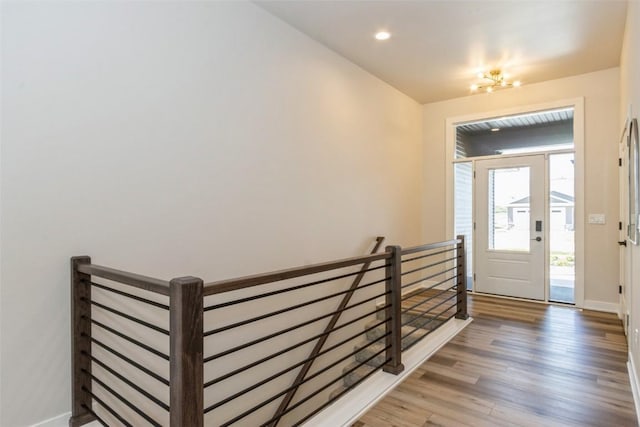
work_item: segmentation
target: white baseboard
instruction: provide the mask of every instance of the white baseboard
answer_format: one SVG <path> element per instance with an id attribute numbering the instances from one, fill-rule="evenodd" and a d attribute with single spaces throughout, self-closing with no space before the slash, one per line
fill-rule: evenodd
<path id="1" fill-rule="evenodd" d="M 69 423 L 69 420 L 71 416 L 71 412 L 68 412 L 57 416 L 34 424 L 29 427 L 68 427 Z M 87 427 L 99 427 L 101 426 L 96 420 L 85 425 Z"/>
<path id="2" fill-rule="evenodd" d="M 399 376 L 379 371 L 372 375 L 340 399 L 316 415 L 304 424 L 305 427 L 350 426 L 416 369 L 453 338 L 474 319 L 470 318 L 466 320 L 452 319 L 430 334 L 428 338 L 417 344 L 403 355 L 403 364 L 406 368 Z"/>
<path id="3" fill-rule="evenodd" d="M 71 411 L 52 418 L 42 421 L 32 425 L 31 427 L 68 427 L 69 418 L 71 417 Z"/>
<path id="4" fill-rule="evenodd" d="M 620 314 L 620 304 L 618 303 L 605 302 L 592 300 L 585 300 L 582 308 L 590 310 L 606 312 Z"/>
<path id="5" fill-rule="evenodd" d="M 636 413 L 639 422 L 640 424 L 640 385 L 637 373 L 633 359 L 632 355 L 629 351 L 627 365 L 630 382 Z"/>

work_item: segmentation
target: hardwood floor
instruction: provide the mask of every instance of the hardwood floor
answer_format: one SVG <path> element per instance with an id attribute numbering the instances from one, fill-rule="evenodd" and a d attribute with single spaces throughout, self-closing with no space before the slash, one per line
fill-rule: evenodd
<path id="1" fill-rule="evenodd" d="M 360 419 L 353 427 L 404 426 L 492 426 L 638 426 L 626 366 L 627 348 L 621 322 L 612 314 L 474 295 L 469 298 L 470 313 L 475 319 L 470 325 Z"/>

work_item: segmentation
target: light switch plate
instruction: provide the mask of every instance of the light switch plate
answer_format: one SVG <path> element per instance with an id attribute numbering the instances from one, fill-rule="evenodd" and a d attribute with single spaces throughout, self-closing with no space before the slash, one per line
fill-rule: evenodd
<path id="1" fill-rule="evenodd" d="M 605 224 L 605 214 L 589 214 L 588 217 L 588 223 L 593 224 Z"/>

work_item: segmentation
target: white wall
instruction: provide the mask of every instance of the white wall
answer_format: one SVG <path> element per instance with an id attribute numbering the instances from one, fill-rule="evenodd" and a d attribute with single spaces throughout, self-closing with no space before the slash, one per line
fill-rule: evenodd
<path id="1" fill-rule="evenodd" d="M 617 247 L 618 229 L 618 172 L 617 167 L 619 129 L 618 118 L 619 92 L 619 68 L 597 72 L 530 85 L 524 85 L 520 88 L 501 91 L 490 94 L 482 94 L 425 105 L 423 112 L 424 122 L 425 196 L 423 208 L 425 218 L 423 236 L 428 242 L 447 238 L 445 210 L 437 208 L 445 205 L 445 122 L 447 118 L 515 108 L 520 106 L 540 104 L 584 96 L 585 110 L 585 213 L 605 213 L 607 221 L 606 226 L 585 224 L 585 300 L 608 303 L 618 303 L 618 251 Z"/>
<path id="2" fill-rule="evenodd" d="M 421 109 L 418 104 L 250 3 L 190 2 L 4 2 L 2 21 L 2 124 L 0 216 L 1 249 L 1 426 L 23 426 L 70 410 L 69 323 L 69 256 L 86 254 L 96 263 L 164 278 L 195 274 L 209 280 L 361 254 L 375 235 L 387 235 L 387 241 L 405 245 L 420 243 L 420 198 L 422 183 Z"/>
<path id="3" fill-rule="evenodd" d="M 629 1 L 628 6 L 624 42 L 621 58 L 620 72 L 621 76 L 620 128 L 626 118 L 629 105 L 632 105 L 633 117 L 640 119 L 640 6 L 639 2 Z M 628 342 L 632 365 L 636 370 L 631 372 L 636 401 L 636 409 L 640 403 L 637 387 L 640 383 L 637 369 L 640 368 L 640 346 L 637 340 L 635 331 L 640 329 L 640 246 L 628 245 L 626 257 L 625 274 L 626 278 L 632 280 L 626 284 L 628 310 L 630 314 L 630 322 Z"/>

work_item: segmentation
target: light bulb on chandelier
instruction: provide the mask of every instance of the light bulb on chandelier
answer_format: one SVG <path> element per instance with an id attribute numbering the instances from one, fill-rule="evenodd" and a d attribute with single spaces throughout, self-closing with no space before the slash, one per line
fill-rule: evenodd
<path id="1" fill-rule="evenodd" d="M 473 92 L 483 89 L 488 93 L 490 93 L 497 89 L 502 89 L 510 87 L 520 87 L 522 82 L 518 81 L 510 82 L 506 80 L 506 74 L 503 74 L 500 69 L 494 69 L 489 71 L 489 73 L 478 73 L 478 78 L 483 79 L 483 82 L 479 83 L 475 83 L 470 86 L 470 90 Z"/>

